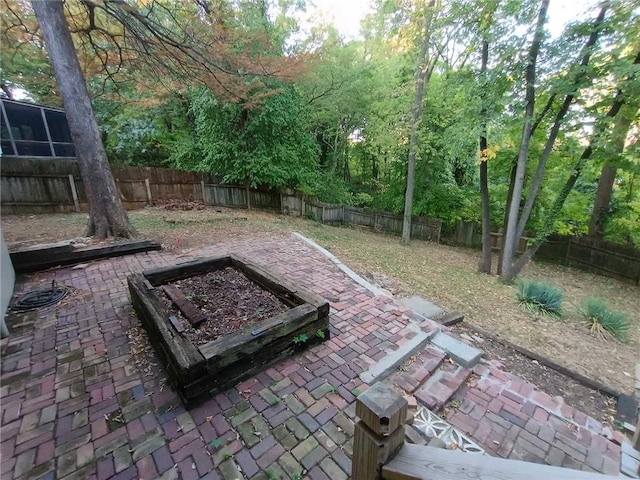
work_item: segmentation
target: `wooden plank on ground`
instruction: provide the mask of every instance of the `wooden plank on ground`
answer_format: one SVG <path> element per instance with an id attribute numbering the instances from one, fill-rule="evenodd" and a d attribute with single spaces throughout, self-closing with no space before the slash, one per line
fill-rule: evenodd
<path id="1" fill-rule="evenodd" d="M 167 295 L 175 305 L 189 321 L 191 325 L 195 327 L 207 319 L 206 315 L 198 307 L 188 300 L 182 291 L 174 285 L 164 285 L 162 288 Z"/>
<path id="2" fill-rule="evenodd" d="M 139 253 L 154 250 L 161 250 L 161 245 L 156 242 L 145 240 L 76 248 L 72 245 L 63 243 L 59 244 L 32 247 L 27 250 L 18 250 L 10 254 L 13 265 L 16 273 L 26 273 L 44 270 L 52 267 L 70 265 L 95 260 Z"/>

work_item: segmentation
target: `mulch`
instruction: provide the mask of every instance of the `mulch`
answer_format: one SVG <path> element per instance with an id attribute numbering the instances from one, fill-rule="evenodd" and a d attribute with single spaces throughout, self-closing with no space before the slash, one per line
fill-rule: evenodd
<path id="1" fill-rule="evenodd" d="M 207 319 L 194 328 L 175 306 L 168 297 L 164 296 L 165 304 L 169 307 L 171 314 L 176 316 L 181 322 L 185 328 L 185 334 L 195 345 L 202 345 L 223 336 L 260 322 L 286 311 L 289 307 L 280 301 L 276 296 L 248 278 L 242 273 L 231 267 L 170 283 L 180 289 L 188 300 L 206 315 Z"/>

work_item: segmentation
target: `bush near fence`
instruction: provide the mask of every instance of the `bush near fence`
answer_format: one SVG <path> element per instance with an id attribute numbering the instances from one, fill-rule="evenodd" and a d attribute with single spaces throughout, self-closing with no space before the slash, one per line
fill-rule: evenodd
<path id="1" fill-rule="evenodd" d="M 247 186 L 221 184 L 221 179 L 206 173 L 157 168 L 113 166 L 112 171 L 120 197 L 126 209 L 140 208 L 158 201 L 181 199 L 191 201 L 201 201 L 210 205 L 240 208 L 253 208 L 277 211 L 286 214 L 311 217 L 322 223 L 355 225 L 370 228 L 376 231 L 397 234 L 402 233 L 402 215 L 381 211 L 371 211 L 346 205 L 327 204 L 290 189 L 251 188 Z M 3 214 L 13 214 L 87 211 L 86 197 L 76 160 L 72 158 L 36 159 L 31 158 L 3 157 L 1 172 L 1 205 Z M 440 238 L 441 220 L 417 217 L 412 218 L 412 237 L 439 242 Z"/>

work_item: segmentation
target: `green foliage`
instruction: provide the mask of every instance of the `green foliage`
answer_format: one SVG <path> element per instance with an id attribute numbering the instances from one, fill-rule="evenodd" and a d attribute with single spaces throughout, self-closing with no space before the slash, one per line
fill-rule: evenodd
<path id="1" fill-rule="evenodd" d="M 308 339 L 308 335 L 303 333 L 299 335 L 293 337 L 292 342 L 293 340 L 294 345 L 300 345 L 306 343 Z"/>
<path id="2" fill-rule="evenodd" d="M 154 10 L 155 1 L 140 7 L 170 31 L 188 25 L 189 38 L 201 40 L 203 45 L 221 47 L 210 51 L 215 76 L 202 75 L 202 64 L 180 72 L 170 68 L 176 57 L 162 58 L 159 64 L 119 65 L 111 47 L 104 45 L 104 56 L 95 56 L 82 33 L 75 38 L 110 161 L 114 164 L 175 167 L 210 172 L 231 183 L 296 188 L 322 201 L 397 212 L 403 211 L 415 66 L 424 16 L 424 3 L 378 1 L 362 23 L 362 38 L 346 41 L 332 25 L 314 25 L 308 36 L 301 35 L 295 18 L 305 7 L 305 1 L 287 0 L 275 2 L 222 2 L 206 16 L 197 6 L 181 8 L 179 2 Z M 504 214 L 511 163 L 517 153 L 522 130 L 523 80 L 528 42 L 524 33 L 533 26 L 538 5 L 531 0 L 502 2 L 461 0 L 442 4 L 432 26 L 430 56 L 437 63 L 426 86 L 423 115 L 420 121 L 413 214 L 443 219 L 443 231 L 451 230 L 456 220 L 480 222 L 477 151 L 482 115 L 486 121 L 489 147 L 495 155 L 488 160 L 492 224 L 499 227 Z M 537 114 L 553 93 L 556 101 L 531 140 L 525 184 L 529 185 L 563 95 L 577 94 L 549 158 L 543 183 L 525 230 L 540 233 L 584 234 L 587 228 L 600 168 L 609 162 L 618 169 L 606 231 L 607 239 L 632 244 L 640 244 L 640 191 L 638 187 L 638 142 L 629 141 L 623 154 L 615 154 L 608 142 L 613 127 L 607 125 L 588 165 L 559 213 L 553 210 L 554 200 L 583 150 L 586 136 L 585 119 L 605 119 L 614 85 L 637 70 L 628 60 L 636 51 L 632 40 L 638 37 L 638 12 L 632 1 L 613 2 L 580 89 L 573 83 L 575 58 L 590 31 L 591 18 L 571 25 L 562 35 L 545 40 L 540 53 L 535 105 Z M 55 85 L 42 47 L 28 2 L 19 2 L 0 14 L 6 27 L 2 36 L 8 48 L 0 72 L 4 88 L 25 88 L 33 100 L 57 104 Z M 69 5 L 67 11 L 75 32 L 83 32 L 86 5 Z M 490 40 L 489 67 L 485 74 L 479 75 L 479 48 L 484 37 Z M 637 76 L 623 89 L 630 105 L 640 98 Z M 282 65 L 282 76 L 260 70 L 268 59 Z M 111 76 L 107 78 L 100 61 L 107 57 Z M 161 64 L 172 72 L 165 73 L 148 67 Z M 459 48 L 450 49 L 450 39 L 454 37 Z"/>
<path id="3" fill-rule="evenodd" d="M 325 332 L 321 329 L 318 329 L 316 332 L 316 336 L 320 339 L 324 340 L 326 336 Z"/>
<path id="4" fill-rule="evenodd" d="M 374 197 L 371 195 L 365 192 L 360 192 L 355 195 L 353 200 L 353 204 L 356 206 L 361 207 L 371 207 L 374 201 Z"/>
<path id="5" fill-rule="evenodd" d="M 298 187 L 305 184 L 313 173 L 317 154 L 316 147 L 311 137 L 304 127 L 305 123 L 299 100 L 293 89 L 285 85 L 279 85 L 279 92 L 263 98 L 254 105 L 249 104 L 225 103 L 216 99 L 210 91 L 203 88 L 193 90 L 190 96 L 189 116 L 193 118 L 192 129 L 184 131 L 171 146 L 171 160 L 175 166 L 209 172 L 222 176 L 225 182 L 243 183 L 248 180 L 253 186 L 259 185 Z"/>
<path id="6" fill-rule="evenodd" d="M 518 290 L 516 297 L 521 307 L 527 311 L 533 313 L 547 315 L 558 318 L 562 315 L 563 292 L 556 286 L 547 282 L 536 281 L 532 281 L 520 279 L 517 284 Z"/>
<path id="7" fill-rule="evenodd" d="M 209 447 L 215 450 L 216 449 L 220 448 L 224 443 L 221 439 L 217 438 L 213 438 L 209 443 Z"/>
<path id="8" fill-rule="evenodd" d="M 132 118 L 128 116 L 112 117 L 108 125 L 102 129 L 106 137 L 104 144 L 110 163 L 137 166 L 163 166 L 168 157 L 168 153 L 161 143 L 162 130 L 149 118 Z"/>
<path id="9" fill-rule="evenodd" d="M 628 317 L 625 313 L 608 309 L 605 301 L 599 298 L 589 297 L 584 300 L 578 310 L 581 315 L 587 323 L 592 334 L 604 339 L 614 339 L 621 342 L 625 342 L 628 338 L 628 331 L 630 327 Z"/>

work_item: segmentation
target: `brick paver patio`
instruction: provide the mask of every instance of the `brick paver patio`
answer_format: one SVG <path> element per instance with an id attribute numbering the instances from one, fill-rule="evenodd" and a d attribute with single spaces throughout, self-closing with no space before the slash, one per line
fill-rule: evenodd
<path id="1" fill-rule="evenodd" d="M 1 414 L 2 479 L 71 478 L 93 479 L 300 478 L 341 480 L 350 477 L 355 396 L 367 388 L 357 375 L 416 334 L 408 326 L 407 309 L 386 296 L 376 297 L 355 283 L 312 248 L 295 238 L 272 238 L 241 239 L 191 252 L 192 257 L 232 252 L 241 253 L 331 301 L 331 339 L 248 380 L 187 412 L 169 385 L 157 359 L 147 370 L 134 362 L 128 330 L 139 324 L 130 306 L 125 280 L 129 273 L 188 260 L 169 252 L 154 252 L 94 262 L 83 268 L 62 268 L 19 279 L 16 292 L 55 281 L 74 289 L 72 295 L 60 304 L 38 312 L 35 328 L 20 329 L 2 341 Z M 456 395 L 458 407 L 449 412 L 449 421 L 481 444 L 490 454 L 608 473 L 618 473 L 621 436 L 612 433 L 594 420 L 490 364 L 482 364 L 466 374 Z M 444 375 L 441 384 L 420 390 L 432 372 L 425 373 L 423 363 L 415 362 L 412 372 L 403 372 L 391 378 L 425 404 L 438 401 L 439 392 L 452 389 L 452 379 Z"/>

